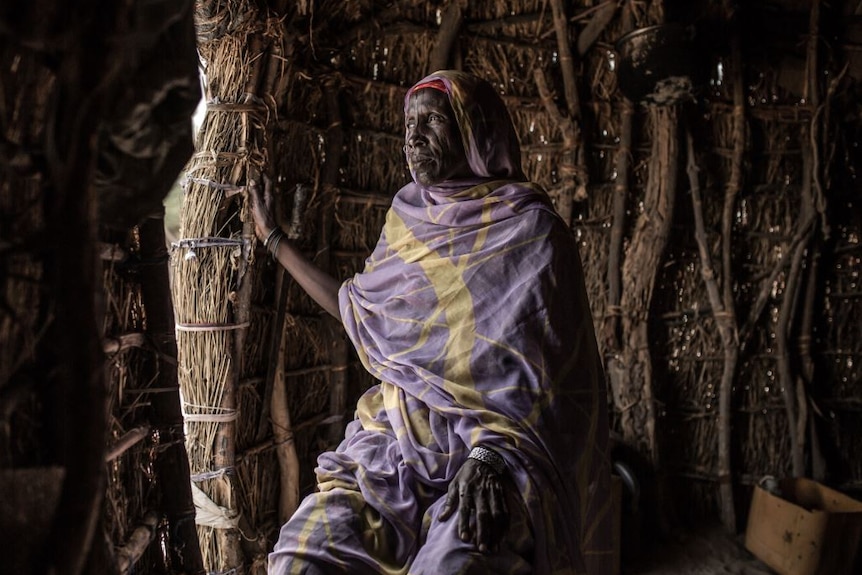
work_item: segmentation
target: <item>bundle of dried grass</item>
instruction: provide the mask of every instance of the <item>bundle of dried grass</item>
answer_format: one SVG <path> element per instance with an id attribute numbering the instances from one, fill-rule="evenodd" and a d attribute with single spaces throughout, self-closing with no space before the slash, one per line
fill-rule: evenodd
<path id="1" fill-rule="evenodd" d="M 239 193 L 252 170 L 259 170 L 266 158 L 265 132 L 266 108 L 253 94 L 262 68 L 260 35 L 265 29 L 255 3 L 241 1 L 225 7 L 217 3 L 201 3 L 197 7 L 196 21 L 201 58 L 205 63 L 207 112 L 196 143 L 197 152 L 188 167 L 181 217 L 180 237 L 172 254 L 173 286 L 179 360 L 179 379 L 182 392 L 188 454 L 195 491 L 202 555 L 208 570 L 220 572 L 243 568 L 247 561 L 241 546 L 239 519 L 241 512 L 237 481 L 237 429 L 243 427 L 256 430 L 256 425 L 238 426 L 242 406 L 239 381 L 243 374 L 246 334 L 251 322 L 250 304 L 254 239 L 250 218 Z"/>

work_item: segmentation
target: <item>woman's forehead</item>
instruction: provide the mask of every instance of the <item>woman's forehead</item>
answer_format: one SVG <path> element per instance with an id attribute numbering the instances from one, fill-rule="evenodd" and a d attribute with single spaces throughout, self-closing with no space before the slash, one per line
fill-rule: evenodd
<path id="1" fill-rule="evenodd" d="M 438 109 L 446 109 L 451 110 L 451 106 L 447 95 L 439 90 L 428 88 L 424 88 L 414 92 L 409 96 L 407 106 L 408 110 L 421 105 L 432 107 Z"/>

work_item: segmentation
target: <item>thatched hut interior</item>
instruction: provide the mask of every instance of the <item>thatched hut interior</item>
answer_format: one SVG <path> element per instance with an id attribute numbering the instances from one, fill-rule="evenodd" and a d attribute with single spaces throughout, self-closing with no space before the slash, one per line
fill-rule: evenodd
<path id="1" fill-rule="evenodd" d="M 861 180 L 862 1 L 854 0 L 487 0 L 180 0 L 59 2 L 36 0 L 0 7 L 0 524 L 4 542 L 2 573 L 262 573 L 280 526 L 313 487 L 316 455 L 338 444 L 360 393 L 374 383 L 343 333 L 268 256 L 255 236 L 245 192 L 249 179 L 271 177 L 283 228 L 317 264 L 342 279 L 360 271 L 378 238 L 391 198 L 409 179 L 402 153 L 404 90 L 433 69 L 456 68 L 484 77 L 500 91 L 518 131 L 526 174 L 544 187 L 578 239 L 607 382 L 616 460 L 635 480 L 623 483 L 619 514 L 621 571 L 625 573 L 770 573 L 741 547 L 755 490 L 766 478 L 806 478 L 857 499 L 862 493 L 862 185 Z M 700 552 L 672 571 L 674 543 L 694 528 L 708 528 L 703 549 L 724 549 L 717 564 Z M 861 542 L 857 537 L 841 550 L 851 560 Z"/>

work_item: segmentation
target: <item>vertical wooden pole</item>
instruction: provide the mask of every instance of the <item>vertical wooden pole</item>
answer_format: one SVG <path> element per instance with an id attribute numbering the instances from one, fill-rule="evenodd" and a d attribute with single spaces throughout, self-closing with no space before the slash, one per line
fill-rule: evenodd
<path id="1" fill-rule="evenodd" d="M 608 292 L 604 319 L 601 331 L 600 342 L 606 357 L 619 356 L 621 350 L 620 331 L 622 280 L 622 268 L 621 264 L 624 234 L 626 225 L 626 205 L 629 192 L 629 176 L 631 157 L 632 124 L 633 108 L 631 102 L 624 98 L 620 102 L 619 110 L 620 118 L 620 140 L 616 157 L 612 220 L 608 252 L 608 262 L 606 274 Z M 619 393 L 620 384 L 617 370 L 607 370 L 612 392 Z"/>
<path id="2" fill-rule="evenodd" d="M 428 73 L 431 73 L 449 67 L 449 63 L 452 59 L 452 50 L 458 38 L 458 34 L 463 22 L 463 13 L 462 0 L 451 0 L 443 14 L 440 27 L 435 45 L 430 55 Z"/>
<path id="3" fill-rule="evenodd" d="M 797 304 L 797 297 L 804 258 L 814 233 L 817 216 L 816 206 L 822 195 L 819 185 L 819 120 L 821 111 L 819 107 L 818 56 L 817 46 L 819 35 L 820 1 L 813 0 L 810 13 L 807 58 L 808 75 L 805 92 L 814 110 L 808 126 L 801 130 L 800 144 L 803 164 L 801 188 L 800 209 L 795 234 L 800 240 L 793 249 L 776 329 L 775 352 L 779 379 L 785 404 L 790 438 L 792 469 L 794 476 L 800 477 L 806 475 L 805 460 L 805 443 L 807 427 L 807 401 L 804 389 L 796 389 L 801 384 L 793 375 L 790 356 L 789 339 Z"/>
<path id="4" fill-rule="evenodd" d="M 198 537 L 194 522 L 195 510 L 192 499 L 188 458 L 182 439 L 184 434 L 177 374 L 177 351 L 164 225 L 164 212 L 147 219 L 140 227 L 140 258 L 148 263 L 147 272 L 140 275 L 141 293 L 147 320 L 147 333 L 156 351 L 157 380 L 153 386 L 174 391 L 152 395 L 152 425 L 159 430 L 161 440 L 167 447 L 158 454 L 155 465 L 163 512 L 169 524 L 168 552 L 173 567 L 179 571 L 194 574 L 204 571 Z"/>
<path id="5" fill-rule="evenodd" d="M 577 77 L 570 39 L 570 30 L 563 0 L 551 0 L 554 27 L 563 81 L 566 111 L 566 118 L 557 110 L 550 97 L 541 69 L 534 70 L 534 77 L 545 107 L 552 116 L 562 133 L 564 151 L 559 168 L 562 179 L 562 188 L 559 195 L 557 209 L 560 215 L 567 224 L 571 226 L 574 201 L 586 200 L 587 195 L 588 175 L 586 167 L 585 152 L 582 139 L 580 101 L 577 86 Z"/>
<path id="6" fill-rule="evenodd" d="M 727 311 L 712 263 L 705 223 L 693 138 L 690 128 L 686 125 L 687 159 L 687 170 L 692 198 L 692 205 L 695 224 L 695 235 L 701 266 L 701 275 L 706 286 L 712 314 L 720 335 L 723 351 L 723 368 L 719 390 L 720 395 L 718 421 L 718 469 L 721 519 L 726 529 L 732 533 L 736 532 L 736 518 L 733 491 L 730 445 L 731 435 L 731 405 L 729 401 L 739 352 L 736 331 L 735 314 Z M 723 281 L 729 282 L 730 278 L 724 276 Z"/>
<path id="7" fill-rule="evenodd" d="M 43 343 L 55 369 L 48 387 L 53 395 L 49 401 L 55 416 L 50 423 L 56 434 L 56 463 L 65 467 L 65 479 L 45 552 L 39 559 L 44 562 L 39 572 L 74 575 L 82 572 L 96 535 L 105 489 L 104 457 L 107 429 L 107 408 L 100 334 L 97 328 L 96 205 L 92 184 L 99 130 L 110 88 L 115 84 L 118 69 L 113 41 L 122 31 L 126 7 L 119 3 L 91 0 L 58 10 L 55 15 L 68 19 L 45 24 L 45 29 L 63 29 L 68 40 L 65 50 L 57 54 L 55 89 L 51 97 L 55 103 L 46 122 L 45 149 L 47 198 L 47 229 L 54 239 L 45 259 L 50 289 L 52 323 Z M 47 38 L 36 38 L 35 43 L 51 41 Z"/>
<path id="8" fill-rule="evenodd" d="M 620 358 L 609 363 L 613 369 L 619 370 L 619 393 L 614 394 L 621 416 L 621 425 L 624 437 L 652 461 L 655 467 L 659 467 L 659 454 L 656 435 L 656 409 L 653 386 L 649 338 L 647 334 L 649 313 L 656 279 L 667 243 L 671 225 L 676 192 L 678 111 L 674 106 L 665 108 L 652 106 L 649 110 L 652 121 L 653 136 L 649 175 L 643 204 L 645 208 L 636 221 L 623 266 L 623 281 L 627 284 L 621 298 L 623 351 Z"/>
<path id="9" fill-rule="evenodd" d="M 327 440 L 330 446 L 336 446 L 344 436 L 344 416 L 347 409 L 347 372 L 349 352 L 348 342 L 342 324 L 329 317 L 325 317 L 330 335 L 330 360 L 331 368 L 328 376 L 330 393 L 329 410 L 334 422 L 329 425 Z M 321 183 L 326 197 L 333 200 L 336 196 L 344 137 L 339 99 L 340 87 L 336 81 L 329 81 L 324 84 L 328 126 L 325 137 L 326 141 L 326 157 L 321 176 Z M 320 262 L 324 269 L 332 267 L 330 252 L 335 217 L 334 209 L 323 215 L 321 227 L 321 248 L 326 260 Z M 448 16 L 444 16 L 444 25 L 447 18 L 458 20 L 456 28 L 460 27 L 461 9 L 458 2 L 454 2 L 447 11 Z M 452 44 L 446 50 L 447 58 Z M 325 204 L 335 207 L 335 202 Z"/>

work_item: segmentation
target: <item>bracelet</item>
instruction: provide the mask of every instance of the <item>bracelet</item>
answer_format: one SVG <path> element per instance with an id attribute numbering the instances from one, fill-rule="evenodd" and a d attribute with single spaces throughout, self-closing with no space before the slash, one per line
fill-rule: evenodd
<path id="1" fill-rule="evenodd" d="M 263 242 L 264 248 L 268 248 L 273 239 L 281 230 L 279 226 L 275 226 Z"/>
<path id="2" fill-rule="evenodd" d="M 502 475 L 507 471 L 507 466 L 504 459 L 496 452 L 490 449 L 480 446 L 474 446 L 467 457 L 489 465 L 498 475 Z"/>
<path id="3" fill-rule="evenodd" d="M 273 261 L 277 261 L 278 247 L 280 242 L 285 235 L 280 228 L 275 228 L 274 230 L 267 239 L 264 243 L 264 245 L 270 253 Z"/>

